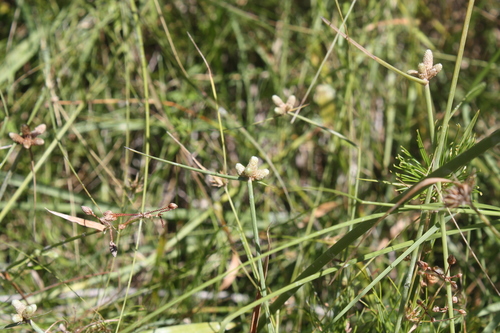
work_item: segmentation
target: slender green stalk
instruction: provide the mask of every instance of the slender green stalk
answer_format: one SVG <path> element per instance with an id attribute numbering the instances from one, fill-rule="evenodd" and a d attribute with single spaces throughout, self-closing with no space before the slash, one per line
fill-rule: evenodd
<path id="1" fill-rule="evenodd" d="M 125 122 L 126 126 L 125 137 L 125 146 L 130 146 L 131 137 L 130 130 L 130 93 L 131 87 L 130 58 L 127 54 L 125 57 L 126 61 L 125 62 L 125 98 L 126 102 L 125 111 Z M 126 149 L 124 158 L 125 162 L 125 166 L 130 164 L 131 155 L 130 152 Z M 126 184 L 129 180 L 129 168 L 125 168 L 123 175 L 123 183 Z M 123 191 L 122 200 L 122 206 L 126 205 L 126 199 L 127 195 L 126 191 Z"/>
<path id="2" fill-rule="evenodd" d="M 208 170 L 204 170 L 194 167 L 192 167 L 178 163 L 163 159 L 135 150 L 131 148 L 125 147 L 125 149 L 127 149 L 138 154 L 146 156 L 149 158 L 160 161 L 165 163 L 183 168 L 187 170 L 194 171 L 202 174 L 215 176 L 231 180 L 237 180 L 240 178 L 237 176 L 233 176 L 220 173 L 214 172 Z"/>
<path id="3" fill-rule="evenodd" d="M 403 320 L 405 317 L 405 309 L 409 298 L 412 282 L 414 277 L 414 273 L 417 261 L 420 256 L 420 248 L 416 247 L 412 254 L 408 271 L 406 275 L 406 279 L 403 288 L 398 315 L 394 332 L 397 333 L 400 331 Z M 419 226 L 417 232 L 416 239 L 421 239 L 424 229 L 426 225 L 426 221 L 431 218 L 431 212 L 426 212 L 421 214 L 421 218 Z M 433 192 L 431 188 L 427 193 L 425 201 L 425 204 L 429 204 L 431 201 Z"/>
<path id="4" fill-rule="evenodd" d="M 282 13 L 281 26 L 279 26 L 278 37 L 283 41 L 283 45 L 280 50 L 279 69 L 279 82 L 286 83 L 290 82 L 288 77 L 290 73 L 289 66 L 288 68 L 290 49 L 289 44 L 291 41 L 290 36 L 290 32 L 289 25 L 290 27 L 291 10 L 293 1 L 289 0 L 285 0 L 282 4 L 283 9 Z"/>
<path id="5" fill-rule="evenodd" d="M 245 252 L 250 259 L 251 267 L 254 272 L 257 272 L 258 270 L 253 260 L 254 256 L 249 245 L 248 239 L 245 235 L 240 219 L 239 219 L 237 211 L 230 194 L 226 186 L 225 188 L 225 192 L 228 198 L 228 201 L 234 214 L 235 219 L 237 224 L 237 228 L 240 235 L 240 239 L 245 250 Z"/>
<path id="6" fill-rule="evenodd" d="M 222 149 L 223 151 L 222 155 L 224 160 L 223 165 L 223 173 L 227 173 L 227 157 L 225 141 L 224 132 L 224 128 L 222 124 L 221 112 L 218 101 L 217 92 L 213 78 L 211 68 L 208 62 L 199 48 L 189 33 L 188 32 L 188 36 L 197 50 L 204 62 L 206 66 L 209 73 L 210 82 L 213 96 L 215 102 L 215 106 L 217 113 L 218 124 L 221 142 Z"/>
<path id="7" fill-rule="evenodd" d="M 255 205 L 254 193 L 253 188 L 253 180 L 249 178 L 247 182 L 248 185 L 249 203 L 251 215 L 252 229 L 254 235 L 254 239 L 255 247 L 256 257 L 261 257 L 262 253 L 260 243 L 259 231 L 258 226 Z M 260 289 L 260 293 L 263 298 L 267 296 L 266 275 L 263 268 L 262 259 L 257 259 L 257 266 L 258 270 L 257 275 L 259 281 Z M 263 302 L 266 317 L 266 321 L 269 332 L 274 332 L 274 328 L 271 322 L 271 315 L 268 302 Z"/>
<path id="8" fill-rule="evenodd" d="M 474 0 L 470 0 L 468 4 L 466 16 L 464 22 L 463 28 L 454 71 L 446 108 L 440 133 L 438 137 L 438 145 L 436 148 L 433 163 L 433 169 L 435 170 L 440 167 L 442 158 L 444 153 L 448 129 L 448 124 L 452 115 L 452 109 L 457 85 L 461 66 L 468 32 L 472 13 L 474 6 Z"/>
<path id="9" fill-rule="evenodd" d="M 375 61 L 388 69 L 401 75 L 412 81 L 425 85 L 429 82 L 418 78 L 408 74 L 398 69 L 381 59 L 372 54 L 362 46 L 337 28 L 333 26 L 331 22 L 324 18 L 321 19 L 334 30 L 343 37 L 350 43 Z"/>
<path id="10" fill-rule="evenodd" d="M 3 135 L 5 131 L 6 125 L 9 121 L 10 116 L 9 111 L 3 92 L 0 89 L 0 101 L 2 102 L 4 113 L 5 113 L 3 118 L 4 120 L 2 125 L 0 129 L 0 135 Z"/>
<path id="11" fill-rule="evenodd" d="M 433 106 L 432 101 L 430 90 L 430 84 L 428 84 L 424 86 L 425 98 L 427 111 L 429 134 L 431 142 L 432 143 L 434 143 L 435 139 L 434 134 L 435 130 Z"/>
<path id="12" fill-rule="evenodd" d="M 445 276 L 448 277 L 450 276 L 450 266 L 448 262 L 449 253 L 448 252 L 448 247 L 446 231 L 446 224 L 443 213 L 438 214 L 438 223 L 440 224 L 441 232 L 441 236 L 443 256 Z M 450 332 L 453 333 L 455 332 L 454 308 L 453 297 L 453 293 L 451 284 L 449 282 L 445 282 L 447 296 L 448 310 L 448 315 L 450 322 L 449 326 L 450 328 Z"/>
<path id="13" fill-rule="evenodd" d="M 393 149 L 394 138 L 395 130 L 396 108 L 393 102 L 395 98 L 394 96 L 395 92 L 393 91 L 389 93 L 387 105 L 385 113 L 386 122 L 384 132 L 385 130 L 384 146 L 383 165 L 383 169 L 385 170 L 389 169 L 390 164 L 393 159 L 392 153 Z M 394 73 L 388 73 L 388 86 L 392 86 L 395 85 L 396 78 Z"/>
<path id="14" fill-rule="evenodd" d="M 154 0 L 155 7 L 159 16 L 162 26 L 168 41 L 168 43 L 175 58 L 177 64 L 186 78 L 190 76 L 189 75 L 186 71 L 180 59 L 171 35 L 167 25 L 165 21 L 163 13 L 160 5 L 158 0 Z"/>
<path id="15" fill-rule="evenodd" d="M 400 331 L 402 322 L 404 317 L 406 304 L 408 300 L 409 295 L 414 272 L 416 263 L 420 255 L 420 251 L 418 247 L 412 252 L 411 262 L 406 277 L 406 281 L 404 285 L 401 299 L 398 317 L 395 328 L 395 333 Z M 432 144 L 434 141 L 434 116 L 432 100 L 430 90 L 430 85 L 426 84 L 424 87 L 425 96 L 427 112 L 429 124 L 429 135 Z M 429 189 L 427 193 L 426 199 L 424 204 L 430 204 L 432 197 L 432 189 Z M 421 222 L 419 227 L 417 233 L 417 240 L 422 234 L 424 229 L 425 223 Z M 429 213 L 424 213 L 421 218 L 421 221 L 425 221 L 424 217 L 429 216 Z"/>
<path id="16" fill-rule="evenodd" d="M 442 157 L 445 152 L 446 146 L 445 148 L 448 129 L 448 125 L 453 113 L 452 112 L 453 104 L 461 66 L 463 56 L 472 13 L 474 5 L 474 0 L 470 0 L 468 6 L 463 28 L 454 71 L 446 108 L 440 132 L 438 138 L 438 145 L 436 147 L 432 166 L 434 170 L 438 169 L 441 165 Z M 443 234 L 446 228 L 443 216 L 440 214 L 438 218 L 441 226 L 443 255 L 445 274 L 450 277 L 449 266 L 447 261 L 448 255 L 448 249 L 446 233 Z M 446 283 L 448 310 L 448 315 L 450 322 L 450 332 L 455 333 L 454 322 L 454 314 L 453 307 L 452 292 L 450 283 Z"/>
<path id="17" fill-rule="evenodd" d="M 144 98 L 147 101 L 149 101 L 149 87 L 148 89 L 149 77 L 143 39 L 140 21 L 137 7 L 134 0 L 129 1 L 135 24 L 137 41 L 138 41 L 138 48 L 140 56 Z M 144 131 L 144 151 L 147 156 L 150 152 L 150 103 L 144 103 L 145 108 L 144 117 L 145 122 Z M 146 156 L 144 164 L 143 177 L 144 177 L 143 188 L 143 192 L 141 206 L 141 210 L 144 211 L 146 204 L 148 189 L 149 165 L 149 158 Z M 126 310 L 127 296 L 130 290 L 133 276 L 130 273 L 128 281 L 125 295 L 118 322 L 116 326 L 116 332 L 120 332 L 120 326 Z M 132 266 L 135 265 L 141 237 L 137 237 L 135 245 L 136 251 L 133 257 Z M 142 219 L 141 217 L 137 233 L 141 234 L 142 226 Z"/>

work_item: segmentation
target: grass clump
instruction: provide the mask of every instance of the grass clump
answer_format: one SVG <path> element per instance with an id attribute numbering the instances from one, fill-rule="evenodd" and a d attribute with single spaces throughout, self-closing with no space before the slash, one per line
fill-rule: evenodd
<path id="1" fill-rule="evenodd" d="M 4 327 L 27 323 L 34 329 L 129 332 L 180 328 L 194 332 L 237 331 L 301 332 L 308 331 L 418 332 L 493 331 L 498 321 L 498 278 L 497 255 L 500 182 L 497 115 L 499 80 L 496 15 L 491 1 L 455 3 L 452 11 L 447 4 L 362 2 L 342 3 L 311 2 L 175 2 L 26 2 L 0 4 L 0 47 L 1 147 L 0 223 Z"/>

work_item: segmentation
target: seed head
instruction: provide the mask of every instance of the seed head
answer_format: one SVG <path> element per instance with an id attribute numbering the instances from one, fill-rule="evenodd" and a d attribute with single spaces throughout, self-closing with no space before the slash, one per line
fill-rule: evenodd
<path id="1" fill-rule="evenodd" d="M 38 126 L 32 131 L 31 131 L 28 125 L 21 125 L 21 135 L 13 132 L 9 133 L 9 137 L 14 141 L 19 144 L 21 144 L 27 149 L 31 148 L 31 146 L 40 146 L 44 144 L 44 140 L 40 138 L 37 138 L 37 136 L 43 134 L 46 129 L 46 124 L 42 124 Z"/>
<path id="2" fill-rule="evenodd" d="M 433 55 L 432 51 L 428 49 L 424 52 L 423 62 L 418 65 L 418 71 L 412 70 L 407 71 L 408 74 L 419 78 L 428 82 L 432 78 L 438 74 L 442 69 L 442 64 L 439 63 L 434 65 L 433 62 Z"/>
<path id="3" fill-rule="evenodd" d="M 86 215 L 95 216 L 94 212 L 93 211 L 90 207 L 85 206 L 81 206 L 82 210 Z"/>
<path id="4" fill-rule="evenodd" d="M 273 101 L 277 107 L 273 110 L 279 115 L 283 115 L 291 111 L 293 108 L 296 102 L 296 97 L 293 95 L 289 96 L 286 103 L 284 103 L 282 99 L 278 96 L 273 94 L 272 99 Z"/>
<path id="5" fill-rule="evenodd" d="M 431 50 L 429 49 L 425 51 L 423 58 L 423 63 L 427 69 L 428 69 L 432 68 L 433 64 L 433 55 Z"/>
<path id="6" fill-rule="evenodd" d="M 12 304 L 15 308 L 17 313 L 13 315 L 12 316 L 12 321 L 16 323 L 23 322 L 27 322 L 37 310 L 37 308 L 36 304 L 26 305 L 18 300 L 14 300 L 13 299 Z"/>
<path id="7" fill-rule="evenodd" d="M 253 181 L 256 180 L 261 180 L 266 177 L 269 173 L 269 169 L 258 169 L 258 158 L 254 156 L 252 156 L 247 166 L 246 167 L 241 164 L 242 163 L 237 163 L 235 167 L 237 172 L 239 176 L 243 177 L 247 177 Z"/>

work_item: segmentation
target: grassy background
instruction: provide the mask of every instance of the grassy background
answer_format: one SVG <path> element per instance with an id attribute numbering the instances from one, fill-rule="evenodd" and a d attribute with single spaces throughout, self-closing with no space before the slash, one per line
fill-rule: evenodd
<path id="1" fill-rule="evenodd" d="M 321 21 L 321 15 L 340 26 L 352 3 L 315 1 L 222 2 L 214 1 L 137 2 L 136 6 L 127 1 L 26 1 L 0 3 L 0 83 L 3 118 L 0 131 L 1 146 L 12 144 L 8 132 L 18 132 L 22 123 L 47 124 L 44 146 L 31 148 L 36 166 L 36 205 L 29 152 L 18 145 L 2 150 L 0 215 L 2 307 L 4 324 L 10 321 L 11 300 L 22 293 L 39 306 L 35 322 L 45 329 L 57 321 L 72 331 L 91 328 L 104 331 L 156 328 L 185 324 L 220 322 L 234 313 L 233 331 L 249 331 L 251 309 L 237 312 L 257 298 L 257 283 L 249 265 L 224 286 L 223 275 L 251 257 L 254 250 L 249 194 L 244 181 L 230 181 L 227 189 L 211 187 L 203 175 L 127 151 L 124 146 L 184 165 L 194 165 L 167 132 L 172 133 L 208 170 L 236 175 L 235 163 L 246 164 L 253 155 L 271 172 L 264 185 L 254 184 L 257 222 L 262 250 L 279 249 L 270 255 L 266 281 L 270 292 L 283 289 L 355 225 L 356 218 L 372 216 L 379 205 L 397 196 L 395 169 L 402 146 L 422 163 L 417 140 L 417 130 L 429 155 L 434 153 L 423 87 L 381 66 L 340 37 L 330 56 L 325 57 L 336 33 Z M 375 55 L 403 71 L 416 68 L 427 48 L 444 69 L 430 84 L 437 132 L 444 133 L 440 126 L 450 92 L 454 97 L 453 108 L 473 90 L 451 119 L 446 150 L 454 152 L 457 141 L 471 139 L 464 130 L 480 110 L 473 132 L 478 142 L 498 128 L 500 7 L 494 0 L 475 2 L 456 91 L 450 88 L 468 3 L 464 1 L 365 1 L 356 2 L 347 21 L 347 34 Z M 384 221 L 357 248 L 351 247 L 322 269 L 334 270 L 305 284 L 274 317 L 277 332 L 341 331 L 351 326 L 360 332 L 392 332 L 401 320 L 404 333 L 420 322 L 419 331 L 451 331 L 448 315 L 429 311 L 434 305 L 445 307 L 446 293 L 442 282 L 424 288 L 418 283 L 425 275 L 414 274 L 408 300 L 402 301 L 403 286 L 412 267 L 407 260 L 396 266 L 339 320 L 334 317 L 417 238 L 420 214 L 443 206 L 437 204 L 415 208 Z M 450 221 L 447 250 L 458 259 L 450 274 L 461 272 L 456 308 L 468 311 L 466 316 L 456 314 L 456 330 L 475 332 L 494 328 L 500 317 L 493 307 L 500 299 Z M 164 215 L 168 227 L 162 228 L 159 219 L 134 224 L 120 233 L 116 260 L 108 252 L 108 235 L 97 234 L 47 213 L 44 207 L 81 218 L 80 205 L 126 213 L 162 207 L 174 201 L 180 208 Z M 468 163 L 466 173 L 475 168 L 480 193 L 475 199 L 486 207 L 493 222 L 500 207 L 499 147 L 495 147 Z M 467 235 L 473 251 L 498 289 L 498 239 L 471 213 L 457 217 L 461 226 L 473 225 Z M 291 93 L 308 105 L 299 114 L 348 138 L 355 146 L 306 121 L 274 116 L 273 94 L 286 99 Z M 420 247 L 419 258 L 434 266 L 444 267 L 443 244 L 438 234 Z M 210 66 L 217 95 L 215 99 L 206 65 L 186 33 L 190 34 Z M 357 263 L 334 274 L 343 260 L 354 257 Z M 183 326 L 184 331 L 201 332 L 207 326 Z M 398 249 L 394 252 L 382 250 L 389 242 Z M 224 141 L 217 121 L 220 114 Z M 374 253 L 372 262 L 363 256 Z"/>

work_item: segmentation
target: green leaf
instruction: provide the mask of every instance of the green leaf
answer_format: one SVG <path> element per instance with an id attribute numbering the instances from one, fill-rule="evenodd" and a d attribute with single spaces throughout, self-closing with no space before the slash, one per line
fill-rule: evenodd
<path id="1" fill-rule="evenodd" d="M 0 66 L 0 86 L 6 81 L 13 81 L 16 72 L 32 58 L 38 51 L 40 43 L 40 33 L 32 33 L 30 37 L 17 45 L 14 49 L 9 52 L 4 60 Z"/>

